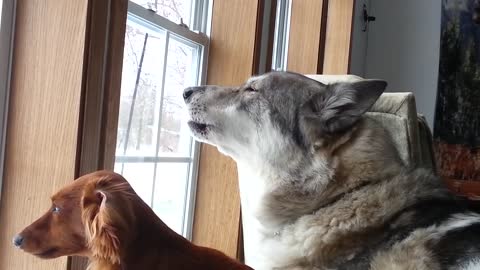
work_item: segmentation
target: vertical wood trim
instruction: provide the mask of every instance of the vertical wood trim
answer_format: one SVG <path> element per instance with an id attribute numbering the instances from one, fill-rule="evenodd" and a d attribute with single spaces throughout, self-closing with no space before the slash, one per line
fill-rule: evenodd
<path id="1" fill-rule="evenodd" d="M 101 135 L 101 144 L 103 147 L 100 153 L 100 162 L 99 167 L 103 169 L 113 170 L 114 168 L 117 135 L 120 100 L 124 50 L 128 4 L 128 0 L 113 0 L 111 8 L 111 16 L 109 28 L 109 43 L 107 53 L 107 58 L 105 70 L 105 91 L 103 111 L 104 118 L 103 121 L 103 127 Z"/>
<path id="2" fill-rule="evenodd" d="M 271 71 L 274 40 L 275 32 L 276 10 L 277 4 L 277 0 L 264 0 L 259 2 L 259 6 L 257 10 L 257 25 L 256 30 L 255 45 L 253 63 L 253 75 L 259 75 Z"/>
<path id="3" fill-rule="evenodd" d="M 319 45 L 319 49 L 317 61 L 317 74 L 322 74 L 325 72 L 323 71 L 324 65 L 323 65 L 325 58 L 325 47 L 326 39 L 327 23 L 329 0 L 323 0 L 323 4 L 321 18 L 320 38 Z"/>
<path id="4" fill-rule="evenodd" d="M 103 1 L 89 0 L 88 23 L 86 39 L 86 52 L 83 79 L 84 91 L 80 127 L 80 139 L 78 151 L 77 177 L 96 170 L 103 169 L 113 170 L 115 154 L 121 85 L 121 81 L 126 23 L 128 4 L 128 0 L 109 0 Z M 71 257 L 69 270 L 85 270 L 88 262 L 87 258 Z"/>
<path id="5" fill-rule="evenodd" d="M 253 57 L 252 70 L 252 74 L 259 74 L 260 68 L 260 59 L 262 47 L 261 39 L 262 39 L 263 30 L 263 26 L 264 20 L 269 18 L 264 18 L 265 5 L 265 1 L 259 1 L 258 4 L 256 16 L 258 18 L 256 23 L 255 38 L 254 53 Z"/>
<path id="6" fill-rule="evenodd" d="M 82 141 L 80 145 L 78 171 L 79 176 L 100 169 L 113 169 L 114 163 L 120 98 L 124 43 L 128 5 L 128 0 L 114 0 L 100 1 L 90 0 L 89 19 L 89 26 L 87 36 L 87 45 L 86 62 L 84 72 L 84 85 L 85 89 L 82 119 Z"/>
<path id="7" fill-rule="evenodd" d="M 193 232 L 193 242 L 200 245 L 216 248 L 234 258 L 237 254 L 240 219 L 240 204 L 237 171 L 234 161 L 220 154 L 214 147 L 202 144 L 201 148 Z M 258 14 L 259 0 L 215 0 L 213 4 L 210 51 L 207 84 L 232 85 L 240 84 L 252 75 L 255 46 L 255 35 L 257 27 L 257 18 L 251 14 Z"/>
<path id="8" fill-rule="evenodd" d="M 328 10 L 326 36 L 323 69 L 323 74 L 347 74 L 349 71 L 350 62 L 351 42 L 355 0 L 330 0 Z"/>
<path id="9" fill-rule="evenodd" d="M 82 85 L 87 9 L 87 0 L 18 0 L 17 5 L 16 30 L 14 45 L 11 88 L 6 144 L 4 180 L 0 210 L 0 269 L 17 269 L 62 270 L 67 268 L 67 258 L 61 258 L 54 260 L 42 260 L 13 248 L 11 244 L 11 237 L 36 219 L 50 207 L 49 196 L 55 191 L 74 179 L 77 159 L 77 148 Z"/>
<path id="10" fill-rule="evenodd" d="M 241 211 L 240 210 L 239 229 L 237 245 L 237 252 L 236 257 L 239 261 L 244 262 L 245 262 L 244 249 L 244 243 L 243 224 Z"/>
<path id="11" fill-rule="evenodd" d="M 325 23 L 323 19 L 324 9 L 326 9 L 326 1 L 320 0 L 303 0 L 299 1 L 292 1 L 289 40 L 287 64 L 287 70 L 302 73 L 316 73 L 321 70 L 322 62 L 319 62 L 319 58 L 323 55 L 323 40 L 322 29 L 325 28 L 321 25 Z"/>
<path id="12" fill-rule="evenodd" d="M 110 1 L 95 1 L 89 0 L 88 16 L 87 23 L 85 61 L 84 65 L 83 84 L 84 89 L 81 110 L 80 135 L 77 170 L 78 177 L 98 169 L 99 159 L 100 139 L 100 135 L 102 127 L 102 111 L 104 95 L 106 52 L 108 41 L 108 29 L 110 13 L 109 9 Z"/>

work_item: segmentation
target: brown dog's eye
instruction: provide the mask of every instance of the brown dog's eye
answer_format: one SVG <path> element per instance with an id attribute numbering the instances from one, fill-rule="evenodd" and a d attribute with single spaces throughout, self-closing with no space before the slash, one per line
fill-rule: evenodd
<path id="1" fill-rule="evenodd" d="M 52 211 L 52 212 L 56 213 L 60 212 L 61 209 L 57 206 L 53 206 Z"/>

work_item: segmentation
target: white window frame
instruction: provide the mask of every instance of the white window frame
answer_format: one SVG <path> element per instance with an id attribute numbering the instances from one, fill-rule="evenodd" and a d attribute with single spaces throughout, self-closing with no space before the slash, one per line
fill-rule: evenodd
<path id="1" fill-rule="evenodd" d="M 277 5 L 275 25 L 274 36 L 273 52 L 272 59 L 272 70 L 281 71 L 287 71 L 289 38 L 292 3 L 293 0 L 278 0 Z"/>
<path id="2" fill-rule="evenodd" d="M 5 145 L 7 121 L 8 103 L 10 88 L 11 69 L 12 61 L 13 43 L 15 20 L 16 0 L 2 0 L 0 31 L 0 202 L 1 198 L 2 184 L 4 168 L 4 163 Z"/>
<path id="3" fill-rule="evenodd" d="M 187 42 L 194 43 L 203 47 L 202 52 L 198 59 L 201 70 L 196 84 L 201 85 L 206 83 L 206 76 L 209 47 L 209 37 L 207 34 L 210 30 L 211 5 L 209 0 L 192 0 L 194 9 L 190 22 L 194 31 L 183 25 L 177 24 L 155 13 L 155 12 L 133 2 L 129 0 L 128 7 L 128 18 L 134 20 L 140 20 L 156 28 L 160 28 L 166 31 L 167 43 L 171 33 L 183 39 Z M 134 162 L 152 162 L 156 163 L 165 162 L 179 162 L 184 163 L 191 162 L 189 180 L 185 191 L 186 197 L 182 233 L 185 238 L 192 240 L 193 223 L 197 182 L 198 168 L 200 153 L 200 143 L 194 140 L 193 141 L 192 153 L 191 158 L 179 157 L 136 157 L 116 155 L 116 162 L 122 162 L 123 159 L 125 163 Z M 164 62 L 163 72 L 167 71 L 166 70 L 167 61 Z M 162 82 L 162 92 L 164 91 L 165 81 Z"/>

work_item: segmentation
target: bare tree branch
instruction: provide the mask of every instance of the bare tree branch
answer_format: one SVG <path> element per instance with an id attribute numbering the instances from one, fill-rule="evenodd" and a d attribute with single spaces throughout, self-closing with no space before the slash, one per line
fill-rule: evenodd
<path id="1" fill-rule="evenodd" d="M 136 67 L 138 68 L 139 63 L 138 60 L 137 54 L 136 54 L 132 43 L 132 39 L 130 35 L 130 31 L 126 31 L 126 35 L 128 40 L 127 44 L 128 43 L 130 47 L 130 49 L 134 57 Z"/>

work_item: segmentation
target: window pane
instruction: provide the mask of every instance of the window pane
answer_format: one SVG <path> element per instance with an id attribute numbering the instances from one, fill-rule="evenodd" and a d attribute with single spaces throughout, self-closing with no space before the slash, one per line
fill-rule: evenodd
<path id="1" fill-rule="evenodd" d="M 190 26 L 190 20 L 192 12 L 194 0 L 134 0 L 132 1 L 146 8 L 150 9 L 154 11 L 158 14 L 176 23 L 180 23 L 180 19 L 182 18 L 184 24 Z"/>
<path id="2" fill-rule="evenodd" d="M 197 45 L 187 45 L 179 39 L 172 36 L 169 42 L 169 53 L 167 63 L 166 78 L 162 111 L 162 117 L 159 154 L 161 156 L 190 156 L 191 145 L 192 141 L 187 123 L 183 117 L 185 112 L 182 94 L 184 88 L 195 85 L 197 81 L 198 67 L 198 56 L 200 49 Z"/>
<path id="3" fill-rule="evenodd" d="M 154 175 L 154 163 L 119 163 L 115 163 L 115 167 L 114 171 L 123 175 L 128 181 L 137 194 L 150 206 L 152 202 L 152 190 Z"/>
<path id="4" fill-rule="evenodd" d="M 201 71 L 201 63 L 204 47 L 179 35 L 174 31 L 168 31 L 151 18 L 143 18 L 131 10 L 128 16 L 124 52 L 124 59 L 118 128 L 115 171 L 124 175 L 137 192 L 172 229 L 182 234 L 186 224 L 191 224 L 187 219 L 191 217 L 191 205 L 189 205 L 192 191 L 187 190 L 191 181 L 190 167 L 196 164 L 192 150 L 194 145 L 185 117 L 184 103 L 182 94 L 185 87 L 197 85 Z"/>
<path id="5" fill-rule="evenodd" d="M 156 151 L 159 118 L 165 49 L 166 35 L 164 31 L 153 31 L 129 20 L 127 26 L 125 39 L 124 58 L 121 95 L 117 141 L 117 155 L 144 156 L 154 156 Z"/>
<path id="6" fill-rule="evenodd" d="M 178 233 L 182 234 L 186 196 L 187 183 L 189 174 L 189 164 L 185 163 L 157 163 L 157 175 L 155 181 L 153 208 L 156 213 L 167 225 Z"/>
<path id="7" fill-rule="evenodd" d="M 292 0 L 280 0 L 277 2 L 276 19 L 274 33 L 274 39 L 272 61 L 272 70 L 285 71 L 287 63 L 286 64 L 287 59 L 288 37 L 290 29 L 289 20 L 291 12 L 291 6 Z"/>

